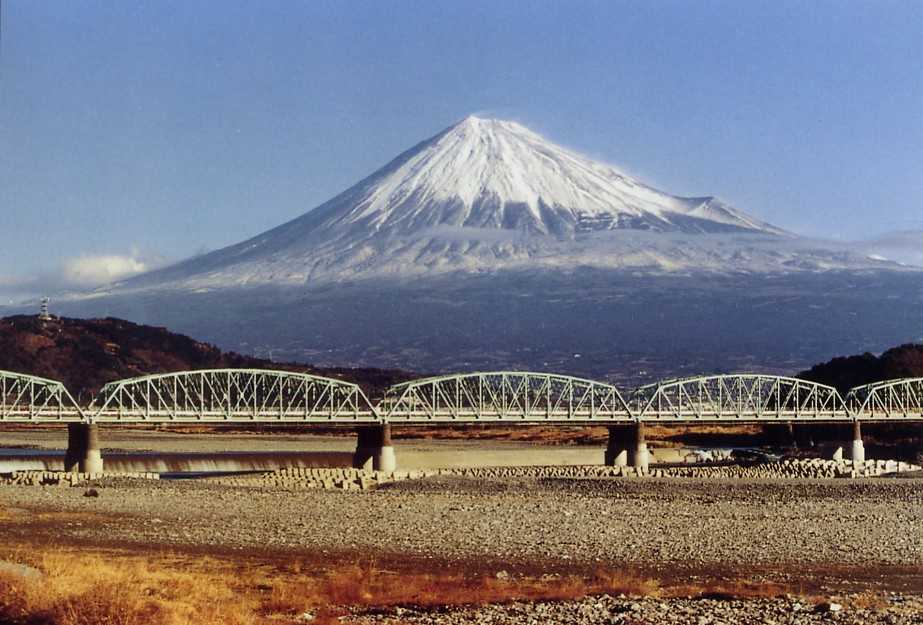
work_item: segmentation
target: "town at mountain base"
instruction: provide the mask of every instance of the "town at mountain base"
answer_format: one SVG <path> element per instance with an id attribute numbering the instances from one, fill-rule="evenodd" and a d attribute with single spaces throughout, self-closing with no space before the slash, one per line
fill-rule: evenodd
<path id="1" fill-rule="evenodd" d="M 280 360 L 310 362 L 317 365 L 394 368 L 423 372 L 511 369 L 546 370 L 610 379 L 628 387 L 668 377 L 718 372 L 765 371 L 790 374 L 842 353 L 880 352 L 893 345 L 923 340 L 923 285 L 904 274 L 805 273 L 782 276 L 715 276 L 707 280 L 686 276 L 633 276 L 618 272 L 585 269 L 571 272 L 512 272 L 494 275 L 433 277 L 409 283 L 385 280 L 337 284 L 326 288 L 298 289 L 265 287 L 201 292 L 163 291 L 107 298 L 103 307 L 96 301 L 55 304 L 55 308 L 70 316 L 112 315 L 173 328 L 234 351 Z"/>
<path id="2" fill-rule="evenodd" d="M 0 319 L 0 369 L 59 380 L 77 395 L 91 396 L 109 381 L 148 374 L 212 368 L 254 368 L 299 371 L 356 382 L 371 396 L 380 396 L 388 386 L 426 375 L 422 372 L 361 368 L 325 368 L 306 363 L 277 362 L 223 351 L 208 343 L 164 328 L 138 324 L 117 318 L 81 319 L 54 317 L 43 319 L 35 315 L 19 315 Z M 923 343 L 901 345 L 887 350 L 879 356 L 869 353 L 835 357 L 794 375 L 798 377 L 834 386 L 844 394 L 853 387 L 881 380 L 923 376 Z"/>

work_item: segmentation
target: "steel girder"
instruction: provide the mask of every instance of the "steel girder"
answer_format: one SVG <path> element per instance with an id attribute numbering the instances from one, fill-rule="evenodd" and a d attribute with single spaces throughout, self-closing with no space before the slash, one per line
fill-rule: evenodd
<path id="1" fill-rule="evenodd" d="M 84 420 L 83 412 L 61 382 L 33 376 L 0 370 L 0 422 L 80 422 Z"/>
<path id="2" fill-rule="evenodd" d="M 358 385 L 335 379 L 285 371 L 250 369 L 213 369 L 144 376 L 112 382 L 103 387 L 88 411 L 93 422 L 171 422 L 376 423 L 381 420 Z"/>
<path id="3" fill-rule="evenodd" d="M 888 380 L 853 388 L 844 401 L 834 388 L 799 379 L 757 374 L 703 376 L 664 381 L 636 389 L 628 403 L 614 386 L 590 380 L 547 373 L 498 371 L 451 375 L 415 380 L 391 387 L 378 407 L 373 407 L 358 385 L 330 378 L 282 371 L 250 369 L 217 369 L 145 376 L 108 383 L 87 411 L 83 411 L 60 381 L 0 370 L 0 422 L 278 422 L 345 423 L 559 422 L 788 421 L 923 420 L 923 378 Z"/>
<path id="4" fill-rule="evenodd" d="M 851 389 L 846 398 L 846 404 L 851 413 L 861 416 L 862 420 L 907 419 L 923 419 L 923 378 L 905 378 L 877 382 Z"/>
<path id="5" fill-rule="evenodd" d="M 617 389 L 612 385 L 579 378 L 545 373 L 499 371 L 451 375 L 415 380 L 390 387 L 378 409 L 382 417 L 391 422 L 440 423 L 465 422 L 624 422 L 633 420 L 628 406 Z"/>
<path id="6" fill-rule="evenodd" d="M 835 388 L 799 379 L 757 374 L 737 374 L 695 377 L 664 381 L 638 388 L 632 396 L 632 408 L 642 421 L 826 421 L 851 419 L 843 400 Z"/>

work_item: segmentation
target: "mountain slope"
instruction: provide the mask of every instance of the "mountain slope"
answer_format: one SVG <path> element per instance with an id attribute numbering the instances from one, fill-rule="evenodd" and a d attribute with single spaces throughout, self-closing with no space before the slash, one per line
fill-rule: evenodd
<path id="1" fill-rule="evenodd" d="M 712 197 L 685 198 L 667 194 L 637 181 L 613 167 L 593 161 L 554 144 L 514 122 L 469 117 L 407 151 L 359 183 L 301 217 L 241 243 L 126 282 L 126 288 L 168 284 L 192 288 L 332 281 L 384 275 L 418 275 L 460 270 L 471 272 L 540 265 L 571 266 L 590 264 L 608 267 L 674 269 L 727 269 L 730 257 L 706 258 L 714 248 L 728 245 L 727 238 L 744 234 L 743 245 L 771 246 L 792 238 L 783 231 L 748 215 Z M 677 239 L 636 239 L 639 233 L 724 236 L 717 243 L 704 238 L 694 242 L 681 255 L 673 252 Z M 766 264 L 761 261 L 742 268 L 760 270 Z M 638 240 L 649 252 L 638 253 Z"/>
<path id="2" fill-rule="evenodd" d="M 365 181 L 322 207 L 326 215 L 317 228 L 328 232 L 357 225 L 367 232 L 398 230 L 404 233 L 439 226 L 516 230 L 540 234 L 562 234 L 618 228 L 690 232 L 740 230 L 779 233 L 778 229 L 746 216 L 712 198 L 677 198 L 639 183 L 611 166 L 596 163 L 551 143 L 517 123 L 469 117 L 394 160 Z"/>
<path id="3" fill-rule="evenodd" d="M 847 243 L 837 246 L 787 234 L 712 198 L 682 198 L 655 190 L 614 169 L 560 148 L 515 123 L 469 118 L 409 150 L 345 192 L 292 221 L 239 244 L 87 294 L 55 299 L 55 311 L 74 316 L 117 316 L 178 329 L 236 351 L 328 365 L 349 364 L 436 372 L 479 369 L 541 369 L 634 382 L 713 371 L 766 370 L 791 373 L 844 350 L 867 351 L 919 339 L 923 273 L 856 252 Z"/>

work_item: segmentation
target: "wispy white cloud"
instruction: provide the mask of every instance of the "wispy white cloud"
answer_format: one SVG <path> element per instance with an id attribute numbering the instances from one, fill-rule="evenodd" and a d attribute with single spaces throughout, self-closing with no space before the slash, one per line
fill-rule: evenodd
<path id="1" fill-rule="evenodd" d="M 148 262 L 134 255 L 104 254 L 100 255 L 84 255 L 63 260 L 61 271 L 61 278 L 64 283 L 77 287 L 95 287 L 139 274 L 152 268 Z"/>
<path id="2" fill-rule="evenodd" d="M 54 295 L 68 291 L 87 290 L 130 277 L 166 265 L 166 259 L 161 256 L 133 249 L 126 253 L 86 253 L 62 259 L 55 268 L 30 275 L 21 275 L 7 274 L 0 275 L 0 303 L 7 304 L 24 301 L 30 301 L 42 295 Z"/>

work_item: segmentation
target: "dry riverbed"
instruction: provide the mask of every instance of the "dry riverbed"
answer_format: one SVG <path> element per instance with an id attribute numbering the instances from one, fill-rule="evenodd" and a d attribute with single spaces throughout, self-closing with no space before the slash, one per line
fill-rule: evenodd
<path id="1" fill-rule="evenodd" d="M 807 569 L 849 567 L 901 572 L 923 566 L 923 481 L 916 479 L 818 480 L 734 480 L 679 478 L 621 478 L 579 479 L 523 478 L 491 479 L 442 476 L 394 483 L 369 492 L 341 492 L 305 489 L 235 487 L 202 480 L 174 481 L 126 480 L 103 481 L 96 487 L 99 497 L 86 497 L 84 487 L 3 486 L 0 492 L 5 509 L 22 510 L 4 519 L 4 535 L 24 540 L 43 537 L 60 541 L 229 550 L 282 550 L 309 553 L 399 554 L 442 562 L 489 561 L 528 565 L 543 563 L 551 567 L 629 564 L 650 570 L 775 567 Z M 64 513 L 62 523 L 31 523 L 30 518 Z"/>
<path id="2" fill-rule="evenodd" d="M 27 546 L 126 550 L 130 552 L 198 554 L 267 564 L 301 558 L 321 570 L 367 561 L 395 574 L 456 574 L 494 579 L 544 579 L 614 570 L 633 579 L 653 580 L 655 590 L 647 598 L 604 594 L 549 602 L 537 600 L 471 607 L 391 606 L 380 610 L 354 609 L 350 618 L 361 622 L 416 623 L 753 623 L 923 623 L 923 478 L 816 479 L 636 478 L 584 476 L 572 468 L 542 475 L 497 477 L 444 475 L 387 484 L 368 491 L 342 491 L 263 484 L 237 485 L 210 480 L 166 481 L 111 479 L 74 487 L 0 485 L 0 529 L 7 552 Z M 743 597 L 708 590 L 742 583 L 762 591 Z M 825 601 L 841 602 L 831 610 L 817 604 Z M 86 496 L 91 485 L 98 496 Z"/>

